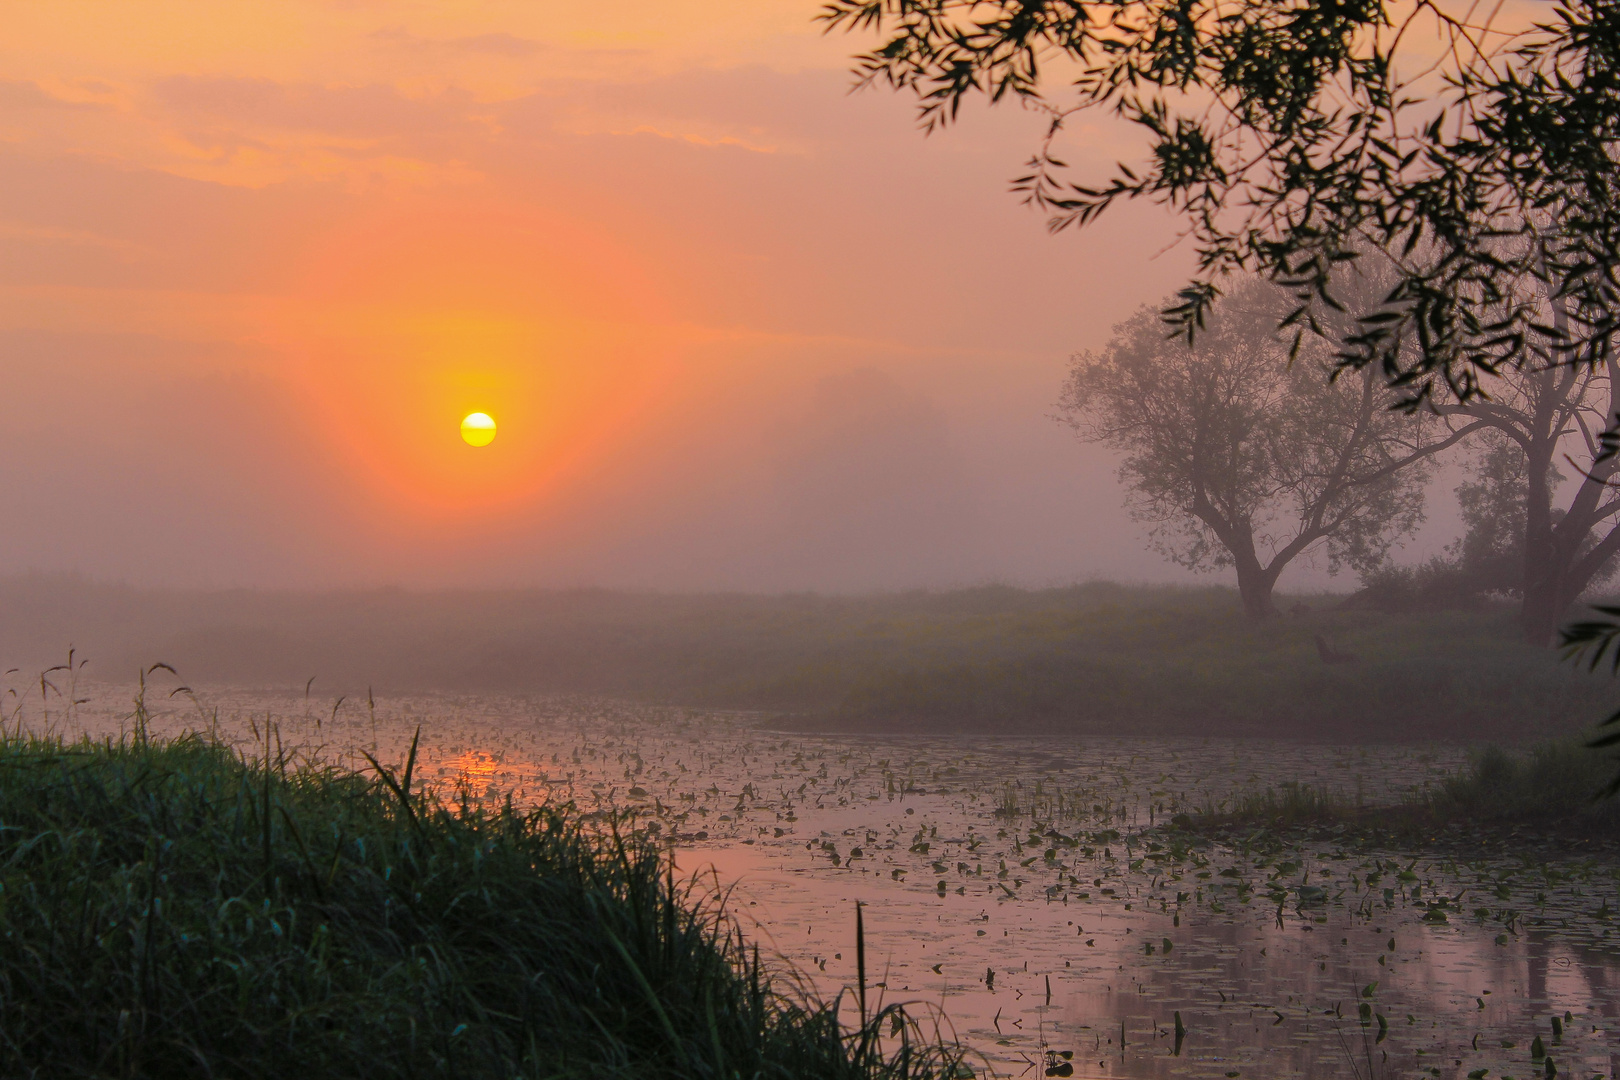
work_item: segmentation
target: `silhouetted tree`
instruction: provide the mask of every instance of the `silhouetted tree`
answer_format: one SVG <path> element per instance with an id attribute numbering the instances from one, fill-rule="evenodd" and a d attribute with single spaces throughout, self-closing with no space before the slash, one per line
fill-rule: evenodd
<path id="1" fill-rule="evenodd" d="M 1521 597 L 1520 622 L 1528 641 L 1538 645 L 1551 645 L 1559 623 L 1583 592 L 1612 572 L 1620 545 L 1620 492 L 1614 487 L 1620 460 L 1606 451 L 1603 429 L 1620 408 L 1616 358 L 1610 356 L 1602 364 L 1504 371 L 1492 384 L 1489 398 L 1439 408 L 1442 413 L 1471 417 L 1490 431 L 1473 482 L 1457 489 L 1468 531 L 1460 553 L 1463 563 L 1512 585 L 1506 590 Z M 1578 474 L 1569 495 L 1561 497 L 1560 456 L 1568 459 Z"/>
<path id="2" fill-rule="evenodd" d="M 1480 426 L 1477 421 L 1452 430 L 1431 413 L 1392 411 L 1393 395 L 1372 370 L 1331 379 L 1331 360 L 1319 349 L 1307 348 L 1290 362 L 1289 343 L 1275 334 L 1276 289 L 1252 280 L 1220 307 L 1191 345 L 1182 335 L 1167 337 L 1162 318 L 1147 308 L 1117 328 L 1107 348 L 1075 356 L 1060 404 L 1063 416 L 1083 438 L 1121 452 L 1120 470 L 1134 516 L 1150 524 L 1152 543 L 1171 559 L 1194 570 L 1233 567 L 1246 614 L 1257 619 L 1274 613 L 1272 592 L 1283 568 L 1310 550 L 1325 552 L 1329 567 L 1367 570 L 1381 563 L 1391 544 L 1421 522 L 1427 460 Z"/>

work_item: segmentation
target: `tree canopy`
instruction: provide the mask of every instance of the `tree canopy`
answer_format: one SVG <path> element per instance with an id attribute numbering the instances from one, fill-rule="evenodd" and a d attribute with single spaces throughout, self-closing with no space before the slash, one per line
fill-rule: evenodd
<path id="1" fill-rule="evenodd" d="M 1168 310 L 1189 336 L 1201 325 L 1230 275 L 1247 269 L 1291 287 L 1296 299 L 1280 321 L 1296 333 L 1331 336 L 1322 317 L 1341 308 L 1340 271 L 1360 258 L 1387 258 L 1398 271 L 1396 284 L 1335 342 L 1341 366 L 1375 368 L 1412 403 L 1435 396 L 1468 401 L 1500 370 L 1603 359 L 1620 316 L 1620 205 L 1614 199 L 1616 146 L 1620 138 L 1620 5 L 1610 0 L 1563 0 L 1540 23 L 1503 23 L 1504 6 L 1434 0 L 1399 4 L 1362 0 L 828 0 L 821 17 L 828 27 L 877 33 L 880 44 L 856 58 L 858 76 L 915 92 L 926 128 L 948 124 L 968 97 L 1022 101 L 1050 115 L 1049 135 L 1014 185 L 1060 229 L 1089 222 L 1121 199 L 1150 198 L 1184 215 L 1199 256 L 1199 271 Z M 1085 109 L 1106 109 L 1143 129 L 1150 143 L 1144 162 L 1120 163 L 1112 178 L 1073 178 L 1055 148 L 1067 118 Z M 1548 318 L 1549 296 L 1568 317 Z"/>
<path id="2" fill-rule="evenodd" d="M 1194 342 L 1165 335 L 1161 319 L 1147 308 L 1118 327 L 1105 349 L 1075 356 L 1059 408 L 1082 437 L 1120 451 L 1120 470 L 1134 516 L 1150 525 L 1153 545 L 1172 560 L 1194 569 L 1234 568 L 1246 612 L 1255 619 L 1275 613 L 1271 593 L 1283 569 L 1308 552 L 1323 553 L 1330 569 L 1370 570 L 1382 563 L 1392 543 L 1421 522 L 1427 461 L 1481 425 L 1477 421 L 1452 427 L 1432 414 L 1391 411 L 1391 395 L 1372 370 L 1331 381 L 1324 349 L 1308 347 L 1290 363 L 1288 346 L 1272 332 L 1281 297 L 1265 283 L 1252 280 L 1237 288 Z"/>

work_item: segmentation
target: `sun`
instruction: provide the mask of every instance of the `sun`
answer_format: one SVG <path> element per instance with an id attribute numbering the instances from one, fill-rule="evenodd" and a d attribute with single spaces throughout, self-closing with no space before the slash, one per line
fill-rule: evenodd
<path id="1" fill-rule="evenodd" d="M 493 441 L 496 435 L 496 424 L 493 418 L 484 412 L 472 412 L 461 421 L 461 435 L 465 442 L 474 447 L 486 446 Z"/>

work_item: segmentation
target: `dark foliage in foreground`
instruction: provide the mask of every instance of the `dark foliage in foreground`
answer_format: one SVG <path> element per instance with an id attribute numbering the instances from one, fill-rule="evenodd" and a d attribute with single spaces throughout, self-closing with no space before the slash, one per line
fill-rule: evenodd
<path id="1" fill-rule="evenodd" d="M 1611 675 L 1620 676 L 1620 607 L 1609 605 L 1593 605 L 1587 619 L 1572 624 L 1563 630 L 1561 643 L 1567 656 L 1594 672 L 1605 665 L 1609 667 Z M 1586 744 L 1590 750 L 1608 750 L 1620 744 L 1620 710 L 1615 710 L 1600 724 L 1600 732 Z M 1611 799 L 1620 793 L 1620 771 L 1617 771 L 1602 791 L 1603 796 Z"/>
<path id="2" fill-rule="evenodd" d="M 835 1010 L 772 982 L 712 901 L 678 893 L 656 848 L 636 835 L 587 830 L 572 810 L 454 807 L 400 791 L 410 780 L 380 771 L 384 782 L 307 765 L 249 764 L 202 738 L 188 737 L 167 744 L 72 745 L 21 738 L 0 739 L 0 1073 L 7 1076 L 186 1077 L 920 1077 L 951 1074 L 955 1067 L 892 1008 L 859 1033 L 839 1030 Z"/>
<path id="3" fill-rule="evenodd" d="M 1400 278 L 1381 304 L 1357 311 L 1361 329 L 1339 340 L 1342 364 L 1374 367 L 1413 397 L 1474 398 L 1504 369 L 1606 359 L 1617 327 L 1620 229 L 1613 154 L 1620 135 L 1620 7 L 1610 0 L 1572 0 L 1529 15 L 1462 1 L 1317 3 L 1304 0 L 828 0 L 820 17 L 827 27 L 875 33 L 875 46 L 855 59 L 857 79 L 914 92 L 929 129 L 951 122 L 965 99 L 1016 100 L 1049 116 L 1048 139 L 1013 186 L 1051 215 L 1052 229 L 1089 223 L 1120 200 L 1149 199 L 1184 217 L 1200 268 L 1168 315 L 1189 334 L 1201 325 L 1227 274 L 1245 268 L 1294 287 L 1300 300 L 1284 325 L 1315 330 L 1341 306 L 1340 271 L 1371 248 Z M 1069 117 L 1090 109 L 1136 124 L 1148 143 L 1145 157 L 1102 181 L 1071 180 L 1053 142 Z"/>

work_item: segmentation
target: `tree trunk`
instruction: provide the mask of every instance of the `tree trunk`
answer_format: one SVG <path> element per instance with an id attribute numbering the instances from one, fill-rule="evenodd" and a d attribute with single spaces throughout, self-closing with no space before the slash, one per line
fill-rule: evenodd
<path id="1" fill-rule="evenodd" d="M 1558 519 L 1552 514 L 1550 486 L 1536 482 L 1550 471 L 1563 423 L 1543 425 L 1550 435 L 1527 445 L 1527 460 L 1532 470 L 1528 491 L 1523 602 L 1520 620 L 1528 642 L 1540 646 L 1551 645 L 1564 616 L 1620 547 L 1620 526 L 1610 525 L 1609 533 L 1595 539 L 1596 530 L 1612 517 L 1607 508 L 1616 470 L 1614 460 L 1595 461 L 1583 474 L 1580 485 L 1566 512 Z M 1605 416 L 1615 417 L 1620 403 L 1620 367 L 1612 357 L 1606 364 L 1609 399 Z M 1557 395 L 1561 401 L 1569 398 L 1566 388 Z"/>
<path id="2" fill-rule="evenodd" d="M 1527 563 L 1520 622 L 1528 642 L 1539 647 L 1550 646 L 1567 613 L 1620 546 L 1620 526 L 1616 526 L 1584 555 L 1580 548 L 1601 522 L 1595 515 L 1570 513 L 1556 526 L 1542 552 L 1544 561 L 1538 566 Z"/>
<path id="3" fill-rule="evenodd" d="M 1548 410 L 1543 402 L 1534 418 L 1536 433 L 1525 447 L 1528 483 L 1526 495 L 1526 515 L 1523 551 L 1522 603 L 1519 620 L 1527 642 L 1538 647 L 1549 645 L 1563 611 L 1560 600 L 1567 561 L 1560 550 L 1552 510 L 1552 490 L 1549 482 L 1556 442 L 1552 421 L 1543 414 Z"/>
<path id="4" fill-rule="evenodd" d="M 1551 646 L 1556 631 L 1562 620 L 1567 605 L 1563 602 L 1561 584 L 1556 575 L 1543 574 L 1532 580 L 1527 577 L 1519 619 L 1526 641 L 1537 648 Z"/>
<path id="5" fill-rule="evenodd" d="M 1250 620 L 1260 620 L 1276 614 L 1273 598 L 1273 591 L 1280 567 L 1263 567 L 1252 551 L 1234 552 L 1239 591 L 1245 614 Z"/>

